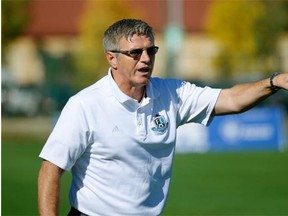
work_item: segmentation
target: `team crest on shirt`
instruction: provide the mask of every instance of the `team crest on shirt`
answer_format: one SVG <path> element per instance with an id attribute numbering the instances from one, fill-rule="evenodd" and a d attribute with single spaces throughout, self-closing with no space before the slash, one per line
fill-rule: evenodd
<path id="1" fill-rule="evenodd" d="M 164 116 L 157 114 L 153 117 L 153 119 L 154 127 L 152 127 L 152 131 L 154 131 L 160 133 L 164 133 L 168 127 L 168 123 L 169 124 L 167 120 L 166 120 Z"/>

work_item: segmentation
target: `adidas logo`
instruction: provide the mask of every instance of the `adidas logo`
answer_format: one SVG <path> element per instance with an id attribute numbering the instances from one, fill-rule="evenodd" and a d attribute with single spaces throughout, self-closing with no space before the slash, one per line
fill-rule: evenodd
<path id="1" fill-rule="evenodd" d="M 119 129 L 117 125 L 113 128 L 112 133 L 118 133 L 119 131 Z"/>

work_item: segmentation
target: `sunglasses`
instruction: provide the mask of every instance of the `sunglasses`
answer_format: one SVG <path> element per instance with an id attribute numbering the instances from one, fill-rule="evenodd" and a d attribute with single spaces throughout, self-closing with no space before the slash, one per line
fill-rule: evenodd
<path id="1" fill-rule="evenodd" d="M 158 51 L 159 47 L 155 46 L 151 46 L 153 47 L 150 47 L 146 49 L 134 49 L 129 51 L 121 50 L 110 50 L 110 52 L 116 53 L 120 53 L 131 57 L 135 59 L 139 59 L 141 56 L 144 50 L 146 50 L 149 56 L 151 56 L 155 55 Z"/>

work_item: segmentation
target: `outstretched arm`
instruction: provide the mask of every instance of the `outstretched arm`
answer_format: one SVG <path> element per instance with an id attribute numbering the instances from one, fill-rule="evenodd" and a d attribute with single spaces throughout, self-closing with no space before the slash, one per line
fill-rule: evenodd
<path id="1" fill-rule="evenodd" d="M 60 183 L 61 177 L 64 171 L 63 170 L 52 163 L 48 161 L 44 160 L 42 163 L 39 173 L 38 182 L 38 199 L 39 215 L 42 216 L 54 216 L 58 215 L 59 198 L 60 194 Z"/>
<path id="2" fill-rule="evenodd" d="M 214 115 L 221 115 L 226 114 L 239 113 L 247 110 L 251 108 L 275 92 L 271 87 L 270 78 L 269 78 L 255 82 L 240 84 L 236 85 L 231 88 L 225 89 L 222 90 L 216 103 L 214 110 Z M 283 73 L 274 77 L 272 81 L 274 86 L 284 89 L 288 90 L 288 73 Z"/>

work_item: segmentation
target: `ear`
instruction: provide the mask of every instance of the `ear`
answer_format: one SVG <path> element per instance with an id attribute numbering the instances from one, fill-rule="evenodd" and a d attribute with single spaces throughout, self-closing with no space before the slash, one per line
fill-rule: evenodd
<path id="1" fill-rule="evenodd" d="M 106 52 L 106 57 L 110 65 L 113 69 L 117 69 L 117 59 L 116 54 L 115 54 L 111 52 Z"/>

